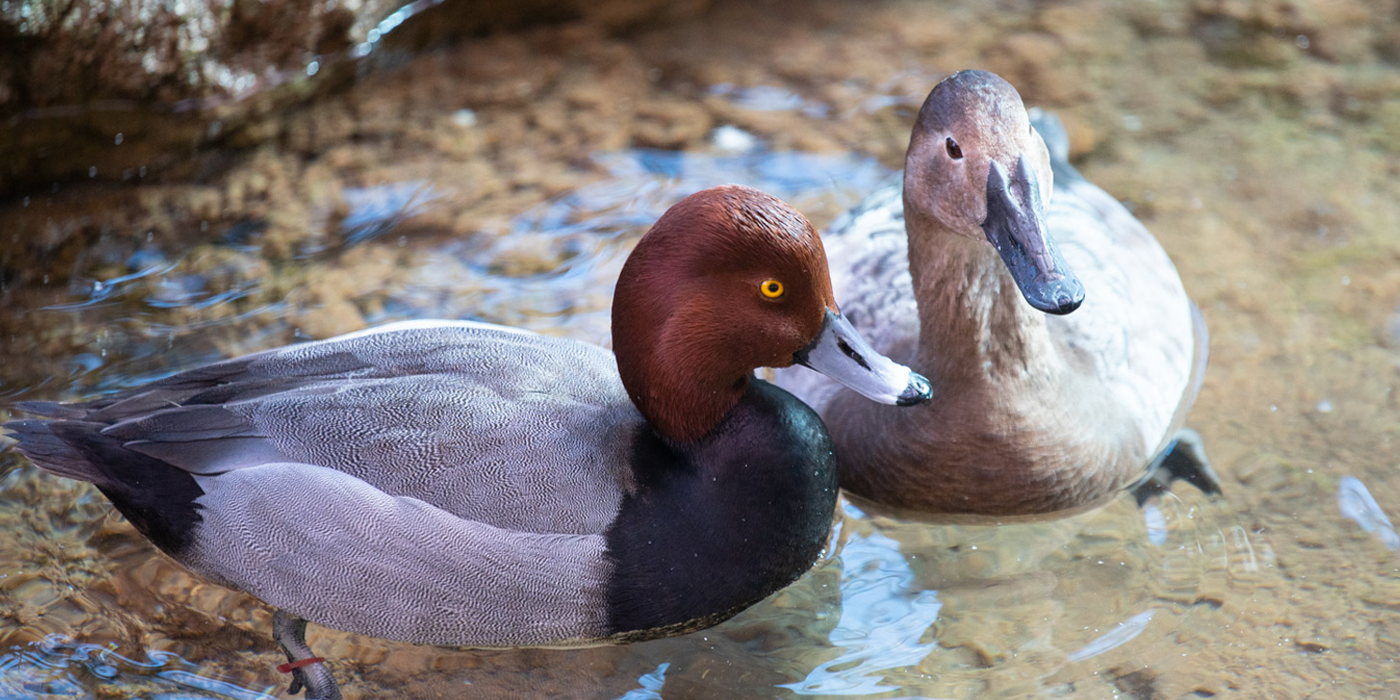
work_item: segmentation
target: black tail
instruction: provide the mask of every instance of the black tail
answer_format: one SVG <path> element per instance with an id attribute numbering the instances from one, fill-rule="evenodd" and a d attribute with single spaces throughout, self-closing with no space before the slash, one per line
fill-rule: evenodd
<path id="1" fill-rule="evenodd" d="M 107 425 L 78 419 L 18 420 L 2 424 L 18 442 L 17 449 L 45 471 L 69 478 L 93 483 L 141 533 L 162 549 L 176 556 L 187 546 L 195 525 L 202 520 L 196 500 L 204 493 L 191 474 L 165 462 L 127 448 L 124 442 L 101 432 Z M 43 414 L 76 418 L 82 415 L 82 406 L 31 402 L 19 406 L 24 410 Z"/>

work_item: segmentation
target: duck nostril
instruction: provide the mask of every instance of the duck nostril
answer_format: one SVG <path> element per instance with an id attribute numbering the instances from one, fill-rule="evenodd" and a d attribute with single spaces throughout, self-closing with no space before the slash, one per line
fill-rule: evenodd
<path id="1" fill-rule="evenodd" d="M 871 369 L 870 365 L 860 353 L 856 351 L 848 344 L 844 338 L 838 338 L 837 342 L 837 346 L 840 351 L 848 357 L 853 360 L 863 368 L 867 370 Z"/>

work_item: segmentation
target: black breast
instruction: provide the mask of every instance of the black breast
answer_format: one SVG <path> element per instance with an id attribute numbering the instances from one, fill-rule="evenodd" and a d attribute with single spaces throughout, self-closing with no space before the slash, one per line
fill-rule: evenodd
<path id="1" fill-rule="evenodd" d="M 608 552 L 616 568 L 608 590 L 609 628 L 618 639 L 645 639 L 704 627 L 722 621 L 794 581 L 812 566 L 829 534 L 838 491 L 835 460 L 826 430 L 817 415 L 792 395 L 758 379 L 715 431 L 695 443 L 680 445 L 667 442 L 645 427 L 635 435 L 633 458 L 639 488 L 624 500 L 607 534 Z"/>

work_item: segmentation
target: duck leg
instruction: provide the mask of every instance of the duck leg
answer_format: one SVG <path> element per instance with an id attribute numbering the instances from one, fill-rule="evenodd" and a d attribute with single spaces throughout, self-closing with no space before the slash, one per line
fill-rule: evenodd
<path id="1" fill-rule="evenodd" d="M 306 700 L 342 700 L 342 696 L 330 671 L 320 657 L 316 657 L 305 640 L 306 621 L 277 609 L 273 617 L 273 635 L 288 659 L 288 663 L 278 667 L 280 671 L 292 673 L 293 680 L 288 693 L 295 695 L 304 688 L 306 692 Z"/>
<path id="2" fill-rule="evenodd" d="M 1140 507 L 1149 499 L 1169 489 L 1172 482 L 1178 480 L 1190 483 L 1206 495 L 1213 496 L 1222 494 L 1220 481 L 1205 454 L 1200 435 L 1192 429 L 1182 428 L 1171 445 L 1158 456 L 1148 468 L 1146 476 L 1130 489 Z"/>

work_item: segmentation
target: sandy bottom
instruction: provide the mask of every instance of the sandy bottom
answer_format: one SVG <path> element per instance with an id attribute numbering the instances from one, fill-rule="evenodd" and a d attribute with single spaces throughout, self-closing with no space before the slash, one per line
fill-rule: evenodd
<path id="1" fill-rule="evenodd" d="M 713 630 L 634 646 L 578 650 L 470 651 L 407 646 L 316 628 L 311 643 L 334 663 L 348 697 L 877 697 L 1380 698 L 1400 693 L 1400 560 L 1393 528 L 1354 506 L 1400 514 L 1400 310 L 1400 7 L 1394 2 L 1072 0 L 1052 3 L 772 2 L 749 8 L 723 3 L 699 21 L 612 34 L 583 23 L 483 39 L 417 56 L 385 56 L 348 91 L 249 122 L 216 151 L 197 152 L 176 172 L 151 172 L 125 189 L 66 183 L 0 207 L 0 401 L 80 395 L 133 384 L 205 360 L 411 317 L 471 317 L 606 343 L 611 283 L 630 245 L 669 203 L 700 187 L 738 180 L 786 197 L 822 226 L 900 164 L 914 110 L 938 78 L 961 67 L 992 68 L 1067 121 L 1082 172 L 1131 206 L 1171 253 L 1212 330 L 1211 370 L 1191 417 L 1228 489 L 1222 502 L 1183 488 L 1146 514 L 1126 501 L 1063 521 L 998 528 L 933 527 L 844 510 L 830 554 L 797 584 Z M 252 598 L 195 579 L 154 551 L 90 488 L 43 475 L 2 446 L 0 450 L 0 697 L 284 697 L 265 607 Z"/>

